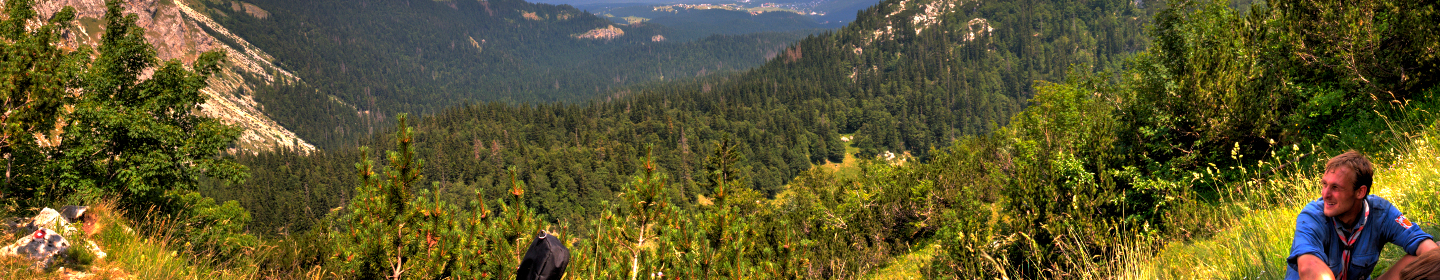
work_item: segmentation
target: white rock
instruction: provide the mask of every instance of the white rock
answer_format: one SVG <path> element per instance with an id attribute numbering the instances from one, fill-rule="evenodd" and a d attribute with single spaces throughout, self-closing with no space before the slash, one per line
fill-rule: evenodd
<path id="1" fill-rule="evenodd" d="M 44 208 L 41 212 L 29 220 L 28 224 L 23 224 L 15 231 L 24 232 L 33 232 L 42 228 L 45 228 L 61 232 L 66 235 L 74 234 L 77 230 L 72 224 L 72 221 L 67 219 L 61 212 L 50 208 Z M 79 213 L 83 213 L 82 209 Z"/>
<path id="2" fill-rule="evenodd" d="M 40 268 L 48 267 L 60 255 L 68 249 L 71 245 L 65 238 L 58 233 L 48 228 L 41 228 L 33 233 L 18 240 L 13 244 L 0 248 L 0 256 L 21 256 L 35 261 L 34 266 Z"/>
<path id="3" fill-rule="evenodd" d="M 52 228 L 69 224 L 69 221 L 65 219 L 59 211 L 47 207 L 41 210 L 32 220 L 31 227 L 37 227 Z"/>
<path id="4" fill-rule="evenodd" d="M 100 246 L 93 241 L 86 239 L 87 247 L 91 252 L 93 252 L 97 259 L 103 259 L 108 255 L 100 247 Z"/>

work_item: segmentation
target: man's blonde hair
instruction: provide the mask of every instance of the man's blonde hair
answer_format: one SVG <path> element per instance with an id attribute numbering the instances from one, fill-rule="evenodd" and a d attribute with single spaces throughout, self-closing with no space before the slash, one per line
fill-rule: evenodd
<path id="1" fill-rule="evenodd" d="M 1341 168 L 1345 168 L 1351 171 L 1353 176 L 1352 187 L 1357 190 L 1362 186 L 1370 186 L 1373 182 L 1373 168 L 1371 162 L 1362 154 L 1354 150 L 1349 151 L 1329 159 L 1326 164 L 1325 168 L 1327 173 Z"/>

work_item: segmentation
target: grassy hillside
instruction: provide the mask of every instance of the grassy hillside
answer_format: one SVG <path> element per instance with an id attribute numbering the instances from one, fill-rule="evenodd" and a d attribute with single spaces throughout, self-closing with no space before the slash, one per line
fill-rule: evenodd
<path id="1" fill-rule="evenodd" d="M 1435 56 L 1423 50 L 1434 46 L 1433 3 L 1410 1 L 1373 1 L 1354 6 L 1311 2 L 1273 1 L 1245 10 L 1231 9 L 1228 2 L 1183 2 L 1157 15 L 1150 30 L 1155 46 L 1131 60 L 1129 68 L 1112 76 L 1077 77 L 1062 84 L 1041 86 L 1035 100 L 1000 133 L 952 148 L 937 164 L 947 167 L 933 172 L 935 177 L 981 178 L 957 182 L 959 189 L 993 190 L 1003 210 L 997 220 L 956 207 L 954 219 L 935 236 L 945 249 L 931 268 L 968 277 L 1055 278 L 1117 277 L 1131 272 L 1140 277 L 1250 277 L 1276 274 L 1287 245 L 1297 204 L 1314 198 L 1313 181 L 1325 159 L 1349 149 L 1359 150 L 1404 176 L 1409 155 L 1402 152 L 1435 122 L 1437 84 Z M 1408 199 L 1407 179 L 1387 178 L 1381 192 Z M 1399 42 L 1428 42 L 1385 51 L 1361 46 L 1376 46 Z M 1334 40 L 1350 41 L 1349 47 L 1318 47 Z M 1433 198 L 1418 198 L 1405 203 L 1434 204 Z M 1380 69 L 1404 69 L 1406 78 Z M 1366 62 L 1343 62 L 1346 57 L 1366 57 Z"/>
<path id="2" fill-rule="evenodd" d="M 1242 197 L 1216 207 L 1206 218 L 1214 221 L 1213 232 L 1186 242 L 1176 242 L 1157 247 L 1139 246 L 1131 249 L 1130 255 L 1119 264 L 1126 278 L 1220 278 L 1283 279 L 1294 230 L 1296 216 L 1305 204 L 1319 197 L 1318 179 L 1323 171 L 1323 162 L 1316 162 L 1308 168 L 1269 178 L 1257 179 L 1251 186 L 1275 190 L 1281 199 L 1268 201 L 1258 197 Z M 1401 143 L 1378 156 L 1373 194 L 1388 199 L 1427 232 L 1437 232 L 1440 221 L 1440 200 L 1433 196 L 1440 188 L 1436 183 L 1440 178 L 1440 171 L 1440 130 L 1433 124 L 1402 124 L 1420 127 L 1415 134 L 1399 136 Z M 1386 244 L 1373 277 L 1377 277 L 1404 254 L 1403 250 L 1392 244 Z"/>

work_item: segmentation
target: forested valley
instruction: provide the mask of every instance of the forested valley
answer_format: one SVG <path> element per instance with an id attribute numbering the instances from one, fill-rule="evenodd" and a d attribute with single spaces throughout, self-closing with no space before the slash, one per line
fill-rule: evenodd
<path id="1" fill-rule="evenodd" d="M 1326 158 L 1352 148 L 1371 155 L 1381 168 L 1378 182 L 1426 229 L 1434 231 L 1440 162 L 1440 132 L 1435 129 L 1440 89 L 1440 19 L 1432 2 L 1380 0 L 1341 3 L 1281 0 L 1264 2 L 1019 0 L 1003 1 L 887 0 L 862 12 L 846 27 L 803 37 L 754 69 L 661 82 L 617 83 L 605 89 L 550 87 L 576 96 L 459 98 L 468 91 L 498 93 L 500 87 L 541 83 L 523 94 L 541 96 L 547 76 L 517 72 L 514 84 L 480 78 L 431 83 L 381 67 L 338 68 L 325 58 L 303 67 L 278 48 L 283 67 L 311 68 L 306 84 L 258 89 L 257 99 L 302 137 L 334 137 L 321 151 L 220 152 L 235 130 L 172 108 L 195 106 L 194 92 L 221 58 L 213 55 L 187 68 L 171 61 L 147 78 L 144 48 L 112 2 L 105 43 L 92 63 L 85 48 L 69 51 L 49 44 L 57 29 L 24 30 L 26 0 L 6 2 L 5 54 L 43 53 L 46 60 L 7 60 L 7 86 L 9 100 L 46 100 L 17 110 L 26 117 L 5 120 L 7 174 L 3 196 L 7 214 L 59 203 L 99 203 L 133 221 L 176 221 L 171 227 L 142 233 L 170 240 L 144 245 L 182 253 L 186 269 L 157 269 L 132 249 L 101 263 L 175 279 L 213 274 L 237 278 L 512 278 L 530 237 L 542 230 L 554 233 L 571 249 L 567 278 L 1089 278 L 1283 278 L 1284 259 L 1271 252 L 1288 234 L 1265 230 L 1292 219 L 1296 203 L 1315 198 L 1314 182 Z M 502 2 L 409 1 L 383 5 L 427 5 L 456 10 L 489 8 Z M 114 230 L 97 235 L 101 244 L 138 244 L 126 235 Z M 674 46 L 676 52 L 714 42 L 776 35 L 707 38 Z M 379 49 L 344 54 L 422 55 L 427 50 Z M 564 6 L 535 5 L 535 18 L 556 19 Z M 58 144 L 41 144 L 54 126 L 58 115 L 65 125 Z M 499 52 L 535 60 L 540 50 L 518 48 Z M 394 65 L 428 69 L 445 60 L 398 63 Z M 377 26 L 350 31 L 394 35 Z M 55 66 L 65 75 L 31 75 Z M 61 98 L 72 87 L 83 93 L 72 99 Z M 42 26 L 68 22 L 63 13 Z"/>
<path id="2" fill-rule="evenodd" d="M 600 204 L 614 197 L 622 183 L 641 169 L 643 158 L 652 157 L 660 171 L 672 174 L 666 196 L 678 205 L 692 205 L 699 196 L 712 196 L 713 182 L 705 178 L 716 169 L 704 160 L 723 142 L 744 160 L 736 163 L 741 182 L 766 197 L 775 196 L 791 180 L 814 165 L 842 161 L 846 145 L 841 135 L 850 135 L 858 158 L 871 158 L 887 152 L 927 162 L 932 148 L 942 148 L 960 137 L 985 133 L 1004 124 L 1033 96 L 1033 80 L 1064 81 L 1067 68 L 1079 67 L 1086 72 L 1120 68 L 1121 57 L 1145 47 L 1142 26 L 1149 12 L 1119 3 L 1089 7 L 1072 2 L 1032 3 L 1055 14 L 1031 14 L 1023 3 L 974 3 L 958 6 L 931 25 L 892 24 L 883 18 L 913 18 L 925 10 L 888 11 L 884 5 L 868 10 L 857 23 L 836 32 L 804 39 L 767 64 L 747 73 L 679 82 L 640 85 L 618 93 L 621 97 L 578 104 L 542 104 L 519 106 L 498 102 L 467 104 L 415 119 L 417 156 L 427 161 L 422 173 L 448 193 L 452 203 L 468 200 L 476 189 L 493 198 L 508 191 L 511 173 L 537 190 L 524 203 L 555 220 L 579 223 L 606 211 Z M 351 169 L 358 152 L 352 148 L 326 151 L 324 155 L 303 155 L 284 152 L 237 156 L 239 161 L 252 167 L 252 177 L 245 183 L 205 192 L 220 200 L 238 200 L 258 217 L 252 230 L 303 230 L 347 197 L 354 185 Z M 387 131 L 357 146 L 384 147 L 392 138 Z"/>
<path id="3" fill-rule="evenodd" d="M 206 12 L 237 35 L 274 55 L 281 66 L 295 72 L 305 82 L 262 86 L 253 93 L 267 114 L 308 141 L 329 149 L 350 146 L 373 134 L 374 129 L 385 129 L 398 113 L 433 114 L 468 101 L 490 101 L 511 104 L 572 103 L 611 97 L 620 88 L 635 84 L 682 80 L 749 69 L 776 55 L 783 47 L 820 29 L 803 29 L 777 33 L 755 33 L 694 38 L 688 34 L 699 32 L 649 24 L 619 24 L 564 5 L 535 4 L 518 0 L 474 1 L 258 1 L 243 4 L 265 8 L 263 17 L 232 9 L 236 1 L 201 1 Z"/>

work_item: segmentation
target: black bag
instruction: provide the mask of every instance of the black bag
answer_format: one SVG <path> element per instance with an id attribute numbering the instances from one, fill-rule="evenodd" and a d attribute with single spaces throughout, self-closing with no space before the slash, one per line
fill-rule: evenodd
<path id="1" fill-rule="evenodd" d="M 542 231 L 541 235 L 533 241 L 523 259 L 516 274 L 516 280 L 558 280 L 563 276 L 569 261 L 569 251 L 558 238 Z"/>

